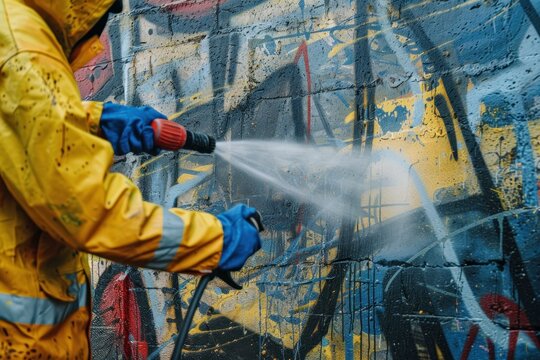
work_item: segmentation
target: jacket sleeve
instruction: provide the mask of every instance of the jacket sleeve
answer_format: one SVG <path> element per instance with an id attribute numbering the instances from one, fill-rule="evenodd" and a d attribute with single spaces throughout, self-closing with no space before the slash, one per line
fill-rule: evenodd
<path id="1" fill-rule="evenodd" d="M 86 115 L 87 122 L 89 130 L 91 134 L 96 135 L 103 137 L 101 132 L 100 125 L 100 119 L 103 108 L 103 103 L 94 101 L 82 101 L 81 103 Z"/>
<path id="2" fill-rule="evenodd" d="M 88 116 L 99 116 L 98 111 L 89 111 L 82 103 L 73 75 L 65 62 L 42 54 L 23 52 L 10 59 L 0 70 L 1 117 L 0 122 L 0 174 L 9 190 L 37 225 L 56 239 L 74 248 L 126 264 L 176 272 L 206 272 L 216 267 L 220 259 L 223 242 L 223 229 L 218 219 L 210 214 L 177 209 L 167 210 L 155 204 L 144 202 L 138 188 L 127 178 L 120 174 L 108 173 L 113 157 L 112 147 L 108 142 L 90 133 L 89 124 L 95 121 Z"/>

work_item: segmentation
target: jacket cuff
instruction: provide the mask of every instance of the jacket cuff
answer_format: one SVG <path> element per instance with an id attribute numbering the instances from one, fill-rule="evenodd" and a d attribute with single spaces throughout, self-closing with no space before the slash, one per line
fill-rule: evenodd
<path id="1" fill-rule="evenodd" d="M 218 266 L 223 247 L 223 230 L 219 221 L 216 217 L 208 213 L 175 209 L 163 209 L 163 220 L 162 237 L 154 251 L 154 257 L 144 266 L 153 269 L 195 274 L 201 274 L 210 272 Z"/>
<path id="2" fill-rule="evenodd" d="M 87 123 L 91 134 L 98 136 L 103 138 L 100 126 L 100 121 L 103 109 L 103 102 L 89 101 L 81 101 L 87 117 Z"/>

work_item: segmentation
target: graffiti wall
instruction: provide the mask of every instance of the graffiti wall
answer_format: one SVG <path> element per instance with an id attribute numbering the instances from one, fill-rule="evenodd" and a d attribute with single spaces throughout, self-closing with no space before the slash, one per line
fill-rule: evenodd
<path id="1" fill-rule="evenodd" d="M 112 18 L 103 39 L 108 51 L 76 74 L 83 98 L 150 105 L 191 129 L 212 134 L 220 140 L 274 139 L 336 147 L 355 156 L 383 160 L 400 171 L 400 192 L 377 180 L 381 162 L 373 161 L 361 182 L 370 186 L 357 200 L 365 211 L 353 219 L 327 218 L 311 207 L 250 178 L 212 156 L 180 152 L 151 157 L 119 157 L 113 170 L 127 174 L 142 188 L 147 201 L 218 213 L 240 202 L 260 209 L 267 225 L 262 249 L 235 277 L 245 288 L 237 292 L 218 282 L 210 284 L 197 313 L 183 354 L 190 359 L 540 359 L 540 224 L 538 215 L 540 134 L 540 2 L 533 0 L 179 0 L 124 0 L 124 12 Z M 133 268 L 96 258 L 92 259 L 94 314 L 91 332 L 95 359 L 167 359 L 198 279 L 192 277 Z"/>

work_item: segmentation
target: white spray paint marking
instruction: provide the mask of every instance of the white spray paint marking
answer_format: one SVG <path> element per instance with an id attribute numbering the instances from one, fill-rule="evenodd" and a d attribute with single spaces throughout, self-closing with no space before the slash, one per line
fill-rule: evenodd
<path id="1" fill-rule="evenodd" d="M 414 96 L 415 100 L 413 107 L 413 119 L 412 126 L 414 127 L 422 124 L 424 113 L 424 108 L 422 92 L 420 88 L 420 82 L 421 80 L 416 68 L 412 62 L 408 53 L 406 52 L 403 44 L 399 42 L 396 35 L 392 31 L 392 27 L 387 9 L 391 7 L 391 0 L 376 0 L 376 10 L 379 22 L 382 28 L 382 33 L 387 43 L 396 56 L 398 63 L 407 73 L 411 75 L 408 84 Z"/>

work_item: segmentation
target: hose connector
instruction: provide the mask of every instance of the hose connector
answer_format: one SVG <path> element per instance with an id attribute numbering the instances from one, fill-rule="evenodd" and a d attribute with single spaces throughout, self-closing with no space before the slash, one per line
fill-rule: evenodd
<path id="1" fill-rule="evenodd" d="M 156 119 L 151 123 L 154 133 L 154 146 L 163 150 L 176 151 L 181 149 L 192 150 L 201 153 L 213 153 L 216 146 L 216 140 L 212 136 L 187 130 L 181 125 L 176 123 L 176 122 L 164 119 Z"/>
<path id="2" fill-rule="evenodd" d="M 216 140 L 211 136 L 205 134 L 194 132 L 188 130 L 186 131 L 187 137 L 185 142 L 184 149 L 196 151 L 200 153 L 207 153 L 209 154 L 214 152 L 216 145 Z"/>

